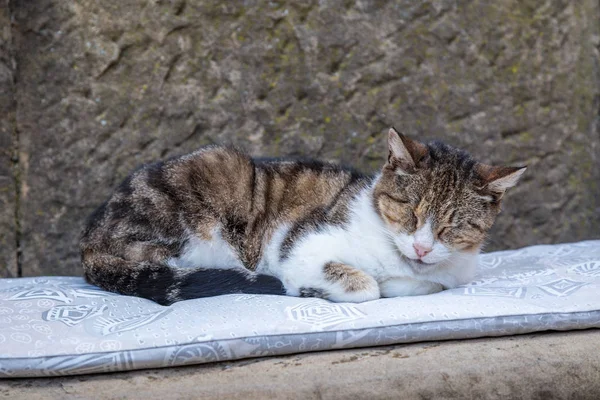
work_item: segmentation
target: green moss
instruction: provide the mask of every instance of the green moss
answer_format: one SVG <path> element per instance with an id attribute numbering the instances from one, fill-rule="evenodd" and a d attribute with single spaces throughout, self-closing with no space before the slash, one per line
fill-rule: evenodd
<path id="1" fill-rule="evenodd" d="M 515 108 L 515 115 L 518 116 L 523 116 L 525 113 L 525 108 L 522 104 L 518 104 Z"/>
<path id="2" fill-rule="evenodd" d="M 570 188 L 576 190 L 580 188 L 582 182 L 581 181 L 578 177 L 574 175 L 570 175 L 567 180 L 567 183 Z"/>
<path id="3" fill-rule="evenodd" d="M 380 93 L 382 89 L 379 85 L 368 90 L 367 93 L 368 96 L 375 97 Z"/>
<path id="4" fill-rule="evenodd" d="M 533 141 L 534 139 L 533 135 L 530 132 L 526 131 L 521 133 L 517 136 L 517 140 L 523 143 L 529 143 Z"/>
<path id="5" fill-rule="evenodd" d="M 391 107 L 395 109 L 399 109 L 403 103 L 403 100 L 401 98 L 397 98 L 392 104 Z"/>

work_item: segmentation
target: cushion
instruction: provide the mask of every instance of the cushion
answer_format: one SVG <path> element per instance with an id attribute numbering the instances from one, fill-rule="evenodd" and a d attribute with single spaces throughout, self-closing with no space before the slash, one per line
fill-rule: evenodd
<path id="1" fill-rule="evenodd" d="M 51 376 L 96 373 L 173 366 L 322 350 L 384 345 L 422 341 L 508 335 L 549 330 L 568 330 L 600 327 L 600 240 L 569 244 L 534 246 L 516 250 L 481 255 L 478 277 L 470 284 L 433 295 L 385 299 L 358 304 L 329 302 L 321 299 L 239 294 L 184 301 L 165 307 L 144 299 L 108 293 L 86 283 L 80 277 L 43 277 L 0 280 L 0 377 Z"/>

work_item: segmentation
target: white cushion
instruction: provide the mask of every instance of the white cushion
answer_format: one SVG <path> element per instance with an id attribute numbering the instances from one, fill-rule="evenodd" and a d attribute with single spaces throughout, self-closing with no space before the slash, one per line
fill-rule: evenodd
<path id="1" fill-rule="evenodd" d="M 432 295 L 378 300 L 359 304 L 338 304 L 319 299 L 255 295 L 232 295 L 186 301 L 165 308 L 148 300 L 104 292 L 76 277 L 43 277 L 0 280 L 0 377 L 15 377 L 66 375 L 163 367 L 322 350 L 383 345 L 420 341 L 506 335 L 548 330 L 567 330 L 600 327 L 600 240 L 570 244 L 535 246 L 513 251 L 490 253 L 481 256 L 479 273 L 475 281 L 465 286 Z"/>

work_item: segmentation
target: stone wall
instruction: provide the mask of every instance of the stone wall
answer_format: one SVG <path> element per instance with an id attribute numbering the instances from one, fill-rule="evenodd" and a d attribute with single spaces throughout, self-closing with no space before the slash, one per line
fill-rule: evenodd
<path id="1" fill-rule="evenodd" d="M 330 0 L 244 1 L 175 0 L 171 1 L 113 0 L 97 1 L 31 0 L 12 3 L 12 30 L 5 7 L 0 15 L 4 36 L 11 36 L 16 58 L 16 127 L 11 121 L 11 99 L 0 102 L 1 120 L 0 141 L 18 140 L 19 216 L 4 209 L 0 215 L 0 237 L 14 247 L 12 224 L 19 224 L 23 275 L 81 274 L 76 241 L 85 218 L 133 168 L 142 163 L 184 153 L 208 143 L 234 143 L 257 155 L 303 154 L 357 165 L 367 170 L 377 170 L 385 157 L 385 130 L 392 125 L 416 138 L 439 138 L 466 149 L 488 163 L 531 166 L 521 184 L 509 193 L 503 214 L 494 229 L 487 250 L 600 237 L 600 136 L 598 128 L 600 13 L 598 1 L 532 0 L 334 1 Z M 15 196 L 6 177 L 9 172 L 9 156 L 0 155 L 0 182 L 8 182 L 0 193 L 0 202 L 10 202 Z M 0 45 L 0 89 L 12 87 L 11 67 L 6 58 L 6 44 Z M 2 246 L 2 261 L 15 259 L 16 249 Z"/>
<path id="2" fill-rule="evenodd" d="M 14 277 L 18 275 L 17 266 L 17 245 L 16 190 L 13 164 L 15 132 L 14 74 L 15 65 L 13 57 L 9 2 L 8 0 L 0 0 L 0 277 Z"/>

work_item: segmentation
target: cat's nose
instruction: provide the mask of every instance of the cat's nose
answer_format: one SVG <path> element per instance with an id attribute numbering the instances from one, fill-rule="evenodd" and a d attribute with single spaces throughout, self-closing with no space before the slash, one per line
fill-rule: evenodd
<path id="1" fill-rule="evenodd" d="M 423 257 L 432 251 L 432 248 L 430 247 L 425 246 L 419 243 L 414 243 L 413 246 L 418 257 L 421 258 Z"/>

